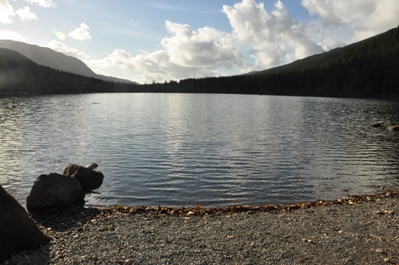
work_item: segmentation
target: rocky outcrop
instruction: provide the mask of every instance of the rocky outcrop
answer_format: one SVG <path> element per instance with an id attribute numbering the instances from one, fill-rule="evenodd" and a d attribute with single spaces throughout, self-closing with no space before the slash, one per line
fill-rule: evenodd
<path id="1" fill-rule="evenodd" d="M 59 208 L 77 205 L 78 206 L 83 207 L 85 202 L 84 200 L 85 192 L 77 179 L 55 173 L 51 173 L 49 174 L 44 174 L 38 177 L 34 183 L 29 196 L 27 198 L 27 207 L 29 211 L 38 211 L 50 208 Z"/>
<path id="2" fill-rule="evenodd" d="M 51 238 L 43 234 L 28 215 L 25 209 L 0 185 L 0 262 L 4 262 L 6 260 L 14 253 L 37 248 L 51 240 Z"/>
<path id="3" fill-rule="evenodd" d="M 65 168 L 64 172 L 64 176 L 72 177 L 77 179 L 84 190 L 93 190 L 98 188 L 102 185 L 104 177 L 104 176 L 101 172 L 90 169 L 94 166 L 96 166 L 96 164 L 92 165 L 91 163 L 90 168 L 81 166 L 74 164 L 70 164 Z"/>

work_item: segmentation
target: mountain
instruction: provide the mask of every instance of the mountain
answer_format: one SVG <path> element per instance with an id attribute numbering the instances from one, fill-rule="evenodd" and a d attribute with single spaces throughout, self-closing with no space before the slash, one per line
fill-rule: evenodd
<path id="1" fill-rule="evenodd" d="M 99 79 L 57 70 L 49 67 L 37 64 L 23 55 L 15 51 L 15 50 L 0 48 L 0 94 L 6 95 L 13 94 L 36 94 L 83 93 L 106 92 L 142 92 L 141 86 L 130 83 L 112 82 Z"/>
<path id="2" fill-rule="evenodd" d="M 64 54 L 45 47 L 42 47 L 21 42 L 9 40 L 0 40 L 0 48 L 4 48 L 14 50 L 40 65 L 46 66 L 58 70 L 81 75 L 88 77 L 96 78 L 107 81 L 129 83 L 136 83 L 129 80 L 112 77 L 107 76 L 99 75 L 94 72 L 85 64 L 80 60 L 74 57 L 68 56 Z"/>
<path id="3" fill-rule="evenodd" d="M 153 91 L 176 92 L 215 93 L 256 94 L 306 96 L 337 97 L 399 99 L 399 26 L 386 32 L 356 43 L 319 54 L 282 66 L 246 75 L 182 80 L 178 84 L 156 85 L 145 85 Z"/>
<path id="4" fill-rule="evenodd" d="M 368 98 L 399 99 L 399 26 L 386 32 L 362 41 L 303 59 L 286 65 L 250 74 L 227 77 L 215 77 L 196 79 L 189 79 L 161 84 L 139 85 L 110 82 L 57 70 L 37 64 L 15 51 L 0 48 L 0 93 L 45 93 L 108 92 L 131 92 L 208 93 L 258 94 L 273 95 Z"/>

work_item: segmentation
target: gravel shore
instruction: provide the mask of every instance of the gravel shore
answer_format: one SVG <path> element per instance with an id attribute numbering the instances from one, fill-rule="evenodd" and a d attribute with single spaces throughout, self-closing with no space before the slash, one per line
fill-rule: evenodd
<path id="1" fill-rule="evenodd" d="M 2 264 L 166 264 L 361 264 L 399 264 L 399 191 L 354 199 L 348 198 L 330 202 L 318 202 L 298 204 L 289 206 L 245 207 L 229 207 L 222 209 L 203 209 L 199 207 L 194 209 L 153 207 L 142 208 L 116 207 L 101 209 L 91 208 L 63 211 L 54 211 L 44 214 L 32 216 L 42 230 L 55 239 L 38 250 L 21 252 Z"/>

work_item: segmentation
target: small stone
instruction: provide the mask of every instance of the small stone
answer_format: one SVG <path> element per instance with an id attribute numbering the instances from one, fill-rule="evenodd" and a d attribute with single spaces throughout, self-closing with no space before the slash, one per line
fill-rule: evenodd
<path id="1" fill-rule="evenodd" d="M 384 253 L 384 251 L 380 248 L 379 248 L 374 251 L 377 253 Z"/>

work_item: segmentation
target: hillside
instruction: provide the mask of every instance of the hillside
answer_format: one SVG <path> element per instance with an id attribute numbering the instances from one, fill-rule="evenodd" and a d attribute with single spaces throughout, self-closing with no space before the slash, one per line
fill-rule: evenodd
<path id="1" fill-rule="evenodd" d="M 173 81 L 163 84 L 137 85 L 110 82 L 56 70 L 35 63 L 17 52 L 5 49 L 0 49 L 0 92 L 5 93 L 13 92 L 44 93 L 108 92 L 128 92 L 215 93 L 256 94 L 279 95 L 337 97 L 399 99 L 399 26 L 376 36 L 344 47 L 296 61 L 290 64 L 251 74 L 227 77 L 218 77 L 182 80 L 178 82 Z"/>
<path id="2" fill-rule="evenodd" d="M 177 92 L 212 93 L 266 94 L 275 95 L 318 96 L 399 99 L 399 26 L 386 32 L 357 43 L 316 55 L 282 66 L 252 74 L 228 77 L 220 77 L 196 79 L 188 79 L 175 83 L 164 85 L 146 85 L 153 91 Z"/>
<path id="3" fill-rule="evenodd" d="M 0 40 L 0 48 L 4 48 L 14 50 L 40 65 L 46 66 L 54 69 L 71 73 L 82 75 L 88 77 L 97 78 L 106 81 L 118 82 L 131 83 L 135 83 L 128 80 L 111 77 L 107 76 L 99 75 L 94 72 L 85 64 L 80 60 L 74 57 L 68 56 L 64 54 L 45 47 L 42 47 L 21 42 L 9 40 Z"/>
<path id="4" fill-rule="evenodd" d="M 41 94 L 45 93 L 49 94 L 68 93 L 81 93 L 104 92 L 137 92 L 140 86 L 131 84 L 110 82 L 98 79 L 61 71 L 40 65 L 17 52 L 9 49 L 0 48 L 0 94 Z"/>

